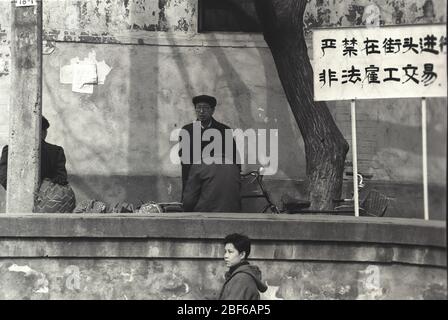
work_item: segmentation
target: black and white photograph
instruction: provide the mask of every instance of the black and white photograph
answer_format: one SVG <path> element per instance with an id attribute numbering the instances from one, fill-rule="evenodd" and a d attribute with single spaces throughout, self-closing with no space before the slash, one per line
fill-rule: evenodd
<path id="1" fill-rule="evenodd" d="M 282 305 L 292 301 L 363 300 L 447 300 L 447 194 L 447 0 L 0 0 L 0 300 L 87 300 L 178 301 L 164 310 L 176 319 L 237 318 L 277 319 Z"/>

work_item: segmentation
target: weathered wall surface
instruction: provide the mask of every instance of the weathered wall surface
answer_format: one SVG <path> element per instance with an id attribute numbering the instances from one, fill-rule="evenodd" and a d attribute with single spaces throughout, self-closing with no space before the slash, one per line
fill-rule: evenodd
<path id="1" fill-rule="evenodd" d="M 165 214 L 159 217 L 144 215 L 49 215 L 41 214 L 0 216 L 0 299 L 203 299 L 219 292 L 226 269 L 222 261 L 223 248 L 220 239 L 230 232 L 243 232 L 253 239 L 251 262 L 259 266 L 269 289 L 261 298 L 271 299 L 446 299 L 447 292 L 446 273 L 446 231 L 444 222 L 429 222 L 394 219 L 379 220 L 366 218 L 319 216 L 282 218 L 257 214 Z"/>
<path id="2" fill-rule="evenodd" d="M 151 195 L 151 200 L 178 200 L 178 185 L 172 185 L 172 177 L 180 176 L 180 168 L 170 162 L 168 156 L 172 144 L 169 140 L 171 131 L 192 120 L 194 115 L 190 97 L 200 93 L 211 93 L 218 98 L 217 119 L 233 127 L 243 128 L 274 128 L 279 130 L 279 170 L 274 179 L 305 180 L 305 161 L 303 144 L 282 89 L 269 50 L 260 36 L 250 35 L 197 34 L 197 4 L 195 0 L 175 1 L 78 1 L 45 1 L 44 10 L 44 32 L 47 40 L 45 44 L 43 93 L 43 112 L 52 123 L 47 140 L 63 146 L 66 150 L 68 171 L 76 177 L 74 186 L 81 199 L 94 197 L 87 188 L 94 177 L 127 176 L 127 184 L 121 184 L 112 179 L 94 187 L 96 194 L 121 194 L 125 199 L 136 192 L 131 184 L 151 178 L 161 182 L 156 194 Z M 373 174 L 373 179 L 382 181 L 420 183 L 422 178 L 421 162 L 420 103 L 418 99 L 394 99 L 390 100 L 360 101 L 357 105 L 359 167 L 361 171 Z M 446 186 L 446 99 L 428 99 L 428 130 L 429 182 L 443 188 Z M 308 29 L 319 26 L 344 26 L 361 25 L 364 10 L 372 1 L 327 1 L 313 0 L 309 4 L 303 21 Z M 446 21 L 446 1 L 433 1 L 435 17 L 423 18 L 423 0 L 403 1 L 377 0 L 376 4 L 380 8 L 382 25 Z M 93 94 L 73 92 L 70 84 L 60 84 L 60 70 L 77 57 L 81 60 L 94 57 L 97 62 L 103 61 L 112 69 L 102 84 L 94 86 Z M 0 146 L 7 144 L 8 134 L 9 74 L 9 2 L 0 2 Z M 329 107 L 340 129 L 350 142 L 349 104 L 345 102 L 329 102 Z M 142 184 L 136 189 L 143 194 L 149 187 Z M 4 192 L 0 190 L 0 209 L 4 201 Z"/>
<path id="3" fill-rule="evenodd" d="M 153 299 L 157 300 L 174 299 L 202 300 L 218 294 L 224 279 L 223 275 L 227 271 L 221 260 L 183 260 L 135 259 L 47 259 L 43 260 L 27 259 L 0 259 L 0 280 L 2 287 L 0 299 L 63 299 L 116 300 Z M 259 267 L 270 289 L 261 296 L 262 300 L 356 300 L 423 300 L 446 300 L 446 283 L 441 281 L 447 272 L 441 268 L 430 268 L 410 266 L 382 265 L 355 263 L 260 261 L 251 261 Z"/>
<path id="4" fill-rule="evenodd" d="M 216 109 L 216 118 L 233 127 L 244 128 L 265 128 L 268 120 L 272 127 L 276 122 L 279 129 L 280 169 L 279 176 L 286 177 L 294 171 L 294 162 L 301 158 L 298 146 L 294 148 L 287 143 L 294 137 L 299 137 L 291 119 L 278 80 L 269 78 L 275 71 L 268 48 L 249 48 L 245 49 L 193 47 L 161 46 L 120 46 L 111 44 L 57 43 L 57 49 L 44 60 L 44 94 L 43 103 L 51 125 L 47 140 L 63 145 L 67 150 L 77 150 L 76 154 L 68 151 L 70 173 L 77 174 L 167 175 L 174 176 L 180 173 L 180 167 L 172 163 L 169 157 L 170 151 L 176 142 L 170 142 L 171 132 L 194 119 L 194 109 L 191 103 L 191 97 L 201 92 L 215 92 L 220 102 Z M 59 84 L 60 66 L 70 65 L 70 60 L 77 57 L 81 60 L 93 54 L 97 61 L 105 61 L 112 68 L 103 85 L 97 85 L 91 95 L 72 92 L 71 85 Z M 275 112 L 282 105 L 285 112 Z"/>
<path id="5" fill-rule="evenodd" d="M 380 25 L 411 24 L 438 23 L 446 23 L 446 0 L 432 0 L 433 12 L 429 15 L 425 16 L 423 8 L 426 0 L 411 0 L 407 1 L 399 0 L 337 0 L 333 1 L 325 0 L 310 0 L 305 13 L 304 23 L 308 30 L 317 27 L 348 27 L 352 26 L 363 25 L 368 17 L 378 16 Z M 378 11 L 370 9 L 377 6 Z"/>
<path id="6" fill-rule="evenodd" d="M 196 33 L 197 27 L 197 0 L 172 0 L 141 0 L 137 1 L 121 0 L 104 1 L 74 0 L 65 1 L 49 1 L 45 5 L 44 22 L 46 26 L 46 33 L 55 40 L 74 41 L 79 41 L 96 39 L 97 42 L 103 42 L 107 39 L 111 42 L 119 41 L 120 36 L 126 36 L 131 34 L 144 35 L 146 31 L 157 32 L 190 33 Z"/>

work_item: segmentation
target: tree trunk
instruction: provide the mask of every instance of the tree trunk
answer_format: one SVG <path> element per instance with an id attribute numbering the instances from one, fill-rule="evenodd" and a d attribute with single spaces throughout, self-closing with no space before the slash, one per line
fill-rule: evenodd
<path id="1" fill-rule="evenodd" d="M 272 53 L 287 99 L 304 140 L 306 159 L 306 170 L 309 184 L 308 191 L 312 209 L 333 209 L 332 199 L 341 197 L 345 157 L 349 147 L 334 121 L 325 102 L 313 102 L 313 72 L 308 55 L 303 29 L 303 17 L 307 2 L 303 0 L 255 0 L 255 4 L 263 29 L 265 39 Z"/>

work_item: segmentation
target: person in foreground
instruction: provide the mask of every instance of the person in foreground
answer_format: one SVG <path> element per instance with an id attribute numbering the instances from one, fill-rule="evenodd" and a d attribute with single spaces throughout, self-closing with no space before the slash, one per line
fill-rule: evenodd
<path id="1" fill-rule="evenodd" d="M 247 260 L 251 249 L 251 244 L 250 240 L 247 236 L 235 233 L 226 236 L 224 240 L 225 250 L 224 259 L 229 270 L 225 275 L 225 280 L 218 299 L 221 300 L 260 300 L 260 292 L 264 292 L 267 290 L 267 286 L 261 281 L 261 272 L 257 266 L 249 264 Z"/>

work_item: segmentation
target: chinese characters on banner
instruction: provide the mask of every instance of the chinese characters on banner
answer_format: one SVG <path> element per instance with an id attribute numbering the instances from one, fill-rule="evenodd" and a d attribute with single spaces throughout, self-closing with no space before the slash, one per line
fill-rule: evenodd
<path id="1" fill-rule="evenodd" d="M 420 25 L 416 26 L 395 26 L 375 28 L 360 27 L 356 28 L 324 29 L 317 29 L 313 31 L 314 97 L 316 101 L 387 98 L 432 97 L 442 97 L 447 95 L 447 68 L 446 64 L 447 52 L 446 25 Z"/>

